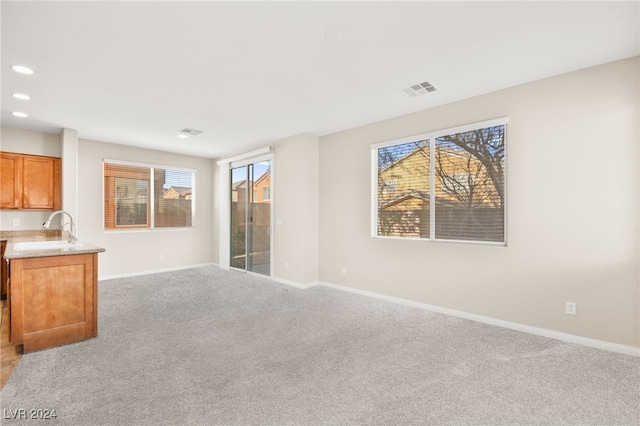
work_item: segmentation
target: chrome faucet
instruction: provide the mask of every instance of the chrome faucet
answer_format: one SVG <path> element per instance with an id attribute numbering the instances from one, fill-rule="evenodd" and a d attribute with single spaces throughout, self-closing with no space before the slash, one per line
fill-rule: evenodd
<path id="1" fill-rule="evenodd" d="M 68 222 L 69 226 L 69 232 L 68 241 L 71 245 L 77 241 L 76 232 L 76 227 L 72 216 L 68 212 L 61 210 L 52 212 L 46 221 L 43 225 L 43 228 L 48 229 L 50 228 L 52 218 L 59 214 L 66 214 L 69 218 L 71 222 Z M 63 223 L 62 230 L 66 224 L 68 223 Z"/>

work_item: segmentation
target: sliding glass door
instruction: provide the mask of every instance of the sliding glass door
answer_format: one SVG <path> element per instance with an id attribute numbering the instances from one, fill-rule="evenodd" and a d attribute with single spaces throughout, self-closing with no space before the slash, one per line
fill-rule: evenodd
<path id="1" fill-rule="evenodd" d="M 230 267 L 271 276 L 271 270 L 271 166 L 271 162 L 267 160 L 258 162 L 231 167 L 231 191 L 231 251 Z"/>

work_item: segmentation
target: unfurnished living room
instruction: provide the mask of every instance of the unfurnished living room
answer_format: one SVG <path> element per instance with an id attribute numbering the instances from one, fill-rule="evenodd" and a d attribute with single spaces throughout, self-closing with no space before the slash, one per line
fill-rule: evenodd
<path id="1" fill-rule="evenodd" d="M 0 241 L 2 245 L 2 385 L 0 403 L 2 424 L 118 425 L 640 425 L 640 1 L 373 2 L 246 1 L 1 1 Z"/>

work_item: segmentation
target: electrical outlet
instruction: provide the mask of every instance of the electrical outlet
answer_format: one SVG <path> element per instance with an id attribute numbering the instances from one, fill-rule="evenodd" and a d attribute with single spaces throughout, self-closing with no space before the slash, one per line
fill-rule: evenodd
<path id="1" fill-rule="evenodd" d="M 576 303 L 574 302 L 566 302 L 566 314 L 572 315 L 576 315 L 577 311 Z"/>
<path id="2" fill-rule="evenodd" d="M 289 266 L 288 262 L 285 262 L 284 265 L 284 269 L 288 269 L 289 267 Z"/>
<path id="3" fill-rule="evenodd" d="M 160 260 L 164 260 L 164 253 L 163 255 L 162 253 L 158 255 L 158 259 Z"/>
<path id="4" fill-rule="evenodd" d="M 344 275 L 348 274 L 347 273 L 347 269 L 344 265 L 341 269 L 341 273 Z"/>
<path id="5" fill-rule="evenodd" d="M 15 227 L 19 227 L 20 225 L 20 219 L 13 219 L 13 226 Z"/>

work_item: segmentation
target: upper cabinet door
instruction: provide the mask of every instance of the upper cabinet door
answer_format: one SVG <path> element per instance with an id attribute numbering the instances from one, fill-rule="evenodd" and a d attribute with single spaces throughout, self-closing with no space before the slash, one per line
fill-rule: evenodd
<path id="1" fill-rule="evenodd" d="M 23 209 L 56 210 L 61 209 L 61 159 L 52 157 L 36 156 L 2 152 L 1 157 L 1 184 L 0 209 Z"/>
<path id="2" fill-rule="evenodd" d="M 60 207 L 60 201 L 61 197 L 60 190 L 61 164 L 60 159 L 49 157 L 25 156 L 23 167 L 23 195 L 22 204 L 24 209 L 49 209 L 58 210 Z"/>
<path id="3" fill-rule="evenodd" d="M 19 154 L 7 153 L 0 153 L 0 208 L 5 209 L 17 209 L 21 208 L 22 194 L 22 180 L 23 156 Z"/>

